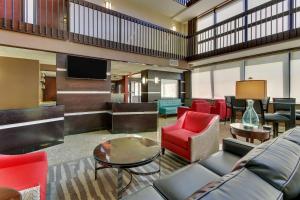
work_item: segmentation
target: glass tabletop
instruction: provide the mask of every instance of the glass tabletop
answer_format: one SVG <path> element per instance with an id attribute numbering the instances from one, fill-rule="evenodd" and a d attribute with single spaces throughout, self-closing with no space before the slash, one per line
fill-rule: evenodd
<path id="1" fill-rule="evenodd" d="M 141 165 L 152 161 L 160 155 L 161 149 L 160 145 L 156 142 L 152 140 L 142 137 L 132 136 L 128 137 L 113 139 L 109 140 L 98 145 L 94 150 L 94 158 L 99 162 L 103 164 L 113 165 L 124 166 L 128 167 Z"/>
<path id="2" fill-rule="evenodd" d="M 230 127 L 236 129 L 246 132 L 264 133 L 270 133 L 271 130 L 267 130 L 263 129 L 264 128 L 260 126 L 258 127 L 247 127 L 245 126 L 241 123 L 234 123 L 230 124 Z"/>

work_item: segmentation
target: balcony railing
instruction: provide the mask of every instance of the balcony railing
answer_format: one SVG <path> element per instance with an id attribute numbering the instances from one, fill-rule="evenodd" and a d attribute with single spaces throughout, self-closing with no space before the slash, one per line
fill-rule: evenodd
<path id="1" fill-rule="evenodd" d="M 192 35 L 187 36 L 142 20 L 81 0 L 0 0 L 0 28 L 15 31 L 64 40 L 68 40 L 73 42 L 113 49 L 128 52 L 171 59 L 185 59 L 190 61 L 218 55 L 239 50 L 293 38 L 300 36 L 300 0 L 274 0 L 240 14 L 209 27 L 199 31 Z"/>
<path id="2" fill-rule="evenodd" d="M 27 33 L 75 42 L 134 53 L 173 59 L 185 59 L 187 54 L 186 43 L 186 36 L 179 33 L 121 13 L 84 1 L 77 0 L 0 0 L 0 27 L 3 29 Z"/>
<path id="3" fill-rule="evenodd" d="M 194 60 L 214 56 L 247 48 L 294 38 L 300 36 L 300 0 L 274 0 L 269 2 L 228 19 L 209 27 L 199 31 L 192 35 L 188 36 L 188 42 L 189 48 L 187 60 Z"/>
<path id="4" fill-rule="evenodd" d="M 69 7 L 69 22 L 70 40 L 76 42 L 121 50 L 136 53 L 161 57 L 177 59 L 184 59 L 186 56 L 186 36 L 179 33 L 141 20 L 91 3 L 75 0 L 70 0 Z"/>
<path id="5" fill-rule="evenodd" d="M 5 0 L 0 0 L 0 28 L 10 30 L 28 33 L 43 36 L 60 39 L 66 39 L 67 35 L 67 26 L 66 24 L 67 16 L 65 0 Z"/>

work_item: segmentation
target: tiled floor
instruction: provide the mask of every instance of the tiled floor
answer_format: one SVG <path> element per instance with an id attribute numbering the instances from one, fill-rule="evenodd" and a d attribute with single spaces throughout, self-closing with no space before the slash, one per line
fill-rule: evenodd
<path id="1" fill-rule="evenodd" d="M 76 160 L 84 157 L 91 156 L 95 147 L 102 141 L 107 140 L 112 138 L 123 137 L 129 134 L 112 134 L 108 131 L 104 130 L 105 131 L 99 131 L 80 134 L 74 135 L 66 136 L 63 144 L 58 145 L 44 149 L 47 152 L 49 165 L 52 165 L 68 161 Z M 170 117 L 166 119 L 162 118 L 159 119 L 159 128 L 157 132 L 153 132 L 141 133 L 137 134 L 140 135 L 160 142 L 160 127 L 172 124 L 176 121 L 176 117 Z M 228 122 L 225 126 L 223 121 L 220 124 L 220 142 L 223 138 L 230 137 L 229 127 Z"/>

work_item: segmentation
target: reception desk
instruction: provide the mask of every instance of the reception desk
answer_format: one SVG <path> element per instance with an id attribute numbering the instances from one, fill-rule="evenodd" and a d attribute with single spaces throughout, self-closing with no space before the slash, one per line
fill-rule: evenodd
<path id="1" fill-rule="evenodd" d="M 133 133 L 144 132 L 157 131 L 158 122 L 158 118 L 157 103 L 109 103 L 111 111 L 111 124 L 110 129 L 112 133 Z"/>
<path id="2" fill-rule="evenodd" d="M 58 106 L 43 106 L 35 108 L 29 109 L 22 109 L 0 110 L 0 154 L 15 154 L 28 152 L 59 143 L 62 143 L 64 138 L 64 106 Z"/>

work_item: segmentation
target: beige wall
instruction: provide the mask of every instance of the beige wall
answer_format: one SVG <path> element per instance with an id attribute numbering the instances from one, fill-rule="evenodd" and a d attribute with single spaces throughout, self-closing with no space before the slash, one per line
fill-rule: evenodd
<path id="1" fill-rule="evenodd" d="M 9 109 L 28 108 L 37 107 L 39 104 L 39 61 L 22 59 L 5 57 L 0 57 L 0 89 L 1 93 L 0 102 L 0 109 Z"/>
<path id="2" fill-rule="evenodd" d="M 109 49 L 97 47 L 96 46 L 84 45 L 67 41 L 51 39 L 44 37 L 10 31 L 0 30 L 0 45 L 12 46 L 31 49 L 70 54 L 80 55 L 113 60 L 121 61 L 125 61 L 137 63 L 142 63 L 152 65 L 156 65 L 166 67 L 170 67 L 169 63 L 169 59 L 162 58 L 137 54 Z M 180 59 L 178 68 L 184 69 L 188 69 L 189 67 L 186 61 Z"/>
<path id="3" fill-rule="evenodd" d="M 140 5 L 129 2 L 125 0 L 111 0 L 112 8 L 112 10 L 116 10 L 117 11 L 139 19 L 153 23 L 169 29 L 171 28 L 173 24 L 176 25 L 176 28 L 178 32 L 186 33 L 185 29 L 186 27 L 182 25 L 182 24 L 171 19 L 171 18 L 153 10 L 151 10 Z M 105 1 L 103 0 L 86 0 L 92 3 L 97 4 L 101 6 L 105 6 Z"/>

